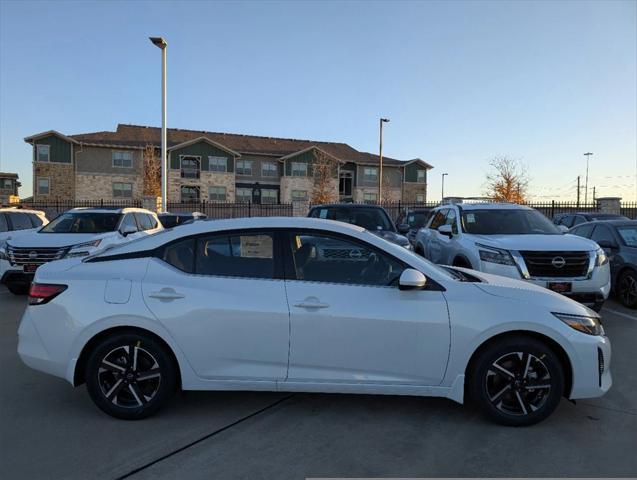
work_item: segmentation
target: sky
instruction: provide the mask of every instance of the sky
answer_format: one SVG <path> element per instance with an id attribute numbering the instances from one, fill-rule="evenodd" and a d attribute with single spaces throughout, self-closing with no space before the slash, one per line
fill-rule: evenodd
<path id="1" fill-rule="evenodd" d="M 490 158 L 505 155 L 519 160 L 528 170 L 532 198 L 539 201 L 575 199 L 578 174 L 584 183 L 586 163 L 583 153 L 590 151 L 589 195 L 622 197 L 625 201 L 637 201 L 637 1 L 544 1 L 530 2 L 436 1 L 298 2 L 46 1 L 40 2 L 0 0 L 0 171 L 18 172 L 23 183 L 21 197 L 31 195 L 31 147 L 23 141 L 26 136 L 53 129 L 65 134 L 112 130 L 120 123 L 159 126 L 161 122 L 160 52 L 146 37 L 163 35 L 168 41 L 168 127 L 282 137 L 344 142 L 362 151 L 378 152 L 378 119 L 382 116 L 392 120 L 384 128 L 384 155 L 400 159 L 422 158 L 435 167 L 429 173 L 429 201 L 440 198 L 441 174 L 446 172 L 445 195 L 474 196 L 483 194 Z"/>

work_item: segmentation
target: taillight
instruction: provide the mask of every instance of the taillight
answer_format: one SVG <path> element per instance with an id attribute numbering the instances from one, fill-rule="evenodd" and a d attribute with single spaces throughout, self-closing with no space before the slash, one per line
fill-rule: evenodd
<path id="1" fill-rule="evenodd" d="M 67 285 L 53 284 L 46 284 L 32 283 L 29 292 L 28 301 L 29 305 L 40 305 L 48 302 L 67 289 Z"/>

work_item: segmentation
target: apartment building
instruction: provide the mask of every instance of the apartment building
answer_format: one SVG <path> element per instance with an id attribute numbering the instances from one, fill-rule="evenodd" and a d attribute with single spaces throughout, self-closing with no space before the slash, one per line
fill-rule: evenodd
<path id="1" fill-rule="evenodd" d="M 19 179 L 18 174 L 12 173 L 0 172 L 0 204 L 6 204 L 10 203 L 19 199 L 18 193 L 18 189 L 21 185 Z"/>

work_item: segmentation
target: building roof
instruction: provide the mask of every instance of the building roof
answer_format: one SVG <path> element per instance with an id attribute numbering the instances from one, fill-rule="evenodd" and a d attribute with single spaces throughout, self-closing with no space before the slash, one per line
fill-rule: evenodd
<path id="1" fill-rule="evenodd" d="M 278 157 L 287 156 L 313 147 L 317 147 L 329 154 L 343 161 L 351 161 L 357 163 L 379 164 L 378 155 L 359 151 L 344 143 L 272 137 L 169 128 L 167 134 L 169 148 L 203 137 L 230 150 L 244 154 L 270 155 Z M 142 148 L 148 145 L 160 146 L 161 129 L 157 127 L 123 124 L 118 124 L 116 131 L 105 131 L 65 136 L 73 142 L 101 146 L 110 146 Z M 383 156 L 384 165 L 403 165 L 407 162 Z M 434 167 L 421 160 L 417 159 L 427 170 Z M 38 134 L 26 138 L 25 141 L 29 142 L 42 135 Z"/>
<path id="2" fill-rule="evenodd" d="M 0 178 L 19 178 L 18 175 L 19 174 L 13 173 L 0 172 Z"/>

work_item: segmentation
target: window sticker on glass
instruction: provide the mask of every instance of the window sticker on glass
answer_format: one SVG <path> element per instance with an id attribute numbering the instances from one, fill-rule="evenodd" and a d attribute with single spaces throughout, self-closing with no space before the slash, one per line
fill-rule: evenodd
<path id="1" fill-rule="evenodd" d="M 273 258 L 273 240 L 271 236 L 265 235 L 257 235 L 253 236 L 241 236 L 241 257 L 248 258 Z"/>
<path id="2" fill-rule="evenodd" d="M 328 210 L 326 209 L 321 209 L 319 213 L 320 218 L 325 219 L 327 218 Z"/>
<path id="3" fill-rule="evenodd" d="M 475 214 L 471 213 L 467 213 L 466 218 L 467 222 L 470 223 L 475 223 Z"/>

